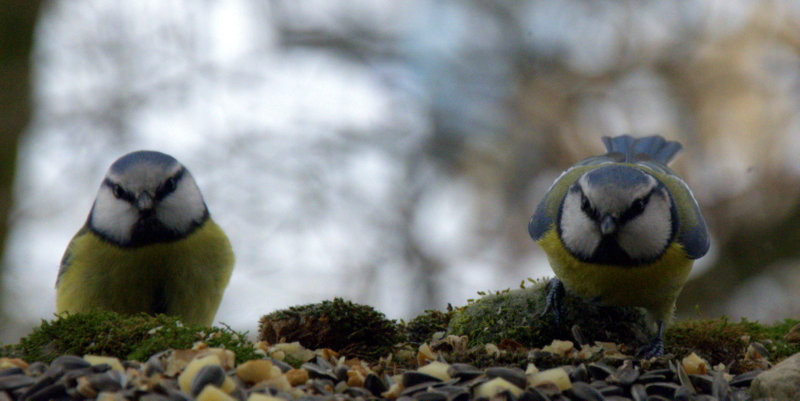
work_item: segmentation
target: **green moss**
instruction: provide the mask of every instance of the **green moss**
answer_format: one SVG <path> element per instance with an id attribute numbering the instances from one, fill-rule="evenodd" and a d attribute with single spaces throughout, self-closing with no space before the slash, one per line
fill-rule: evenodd
<path id="1" fill-rule="evenodd" d="M 511 339 L 526 345 L 538 344 L 537 338 L 544 335 L 541 325 L 535 315 L 537 310 L 541 310 L 544 304 L 538 297 L 538 289 L 527 289 L 523 290 L 509 291 L 496 294 L 488 295 L 472 302 L 464 307 L 456 309 L 449 323 L 448 332 L 455 335 L 467 335 L 471 346 L 489 343 L 496 344 L 505 339 Z"/>
<path id="2" fill-rule="evenodd" d="M 229 328 L 222 328 L 214 327 L 210 328 L 174 326 L 163 326 L 155 332 L 156 335 L 146 338 L 128 355 L 128 359 L 145 360 L 150 356 L 160 351 L 171 348 L 176 349 L 190 348 L 195 341 L 202 341 L 211 348 L 224 348 L 234 352 L 237 364 L 254 359 L 261 359 L 260 355 L 256 354 L 252 343 L 247 340 L 247 333 L 236 332 Z M 194 336 L 194 341 L 190 342 Z"/>
<path id="3" fill-rule="evenodd" d="M 555 324 L 551 315 L 540 316 L 546 303 L 547 285 L 542 281 L 535 281 L 531 287 L 497 292 L 473 301 L 466 306 L 455 310 L 451 319 L 448 329 L 451 334 L 468 336 L 470 345 L 490 343 L 498 344 L 504 340 L 513 340 L 527 347 L 541 347 L 551 343 L 553 339 L 573 339 L 571 328 L 577 325 L 585 342 L 604 341 L 641 345 L 651 336 L 650 325 L 644 313 L 640 309 L 610 307 L 587 301 L 568 292 L 565 297 L 563 321 L 559 325 Z"/>
<path id="4" fill-rule="evenodd" d="M 752 342 L 758 342 L 765 346 L 769 352 L 768 358 L 772 363 L 776 363 L 788 356 L 800 352 L 800 344 L 787 343 L 784 339 L 784 335 L 799 321 L 790 319 L 771 325 L 764 325 L 743 319 L 739 322 L 729 322 L 726 317 L 716 319 L 681 321 L 675 323 L 667 329 L 666 338 L 666 351 L 679 356 L 684 356 L 690 352 L 694 352 L 705 358 L 713 365 L 720 363 L 733 366 L 732 370 L 736 373 L 740 370 L 747 370 L 748 362 L 744 358 L 748 345 Z"/>
<path id="5" fill-rule="evenodd" d="M 693 352 L 706 359 L 713 365 L 720 363 L 730 364 L 731 362 L 743 357 L 748 345 L 746 340 L 747 330 L 742 324 L 729 322 L 725 317 L 720 319 L 679 321 L 668 327 L 665 334 L 665 348 L 667 353 L 671 353 L 679 357 L 683 357 Z"/>
<path id="6" fill-rule="evenodd" d="M 416 317 L 403 325 L 403 330 L 407 341 L 411 343 L 422 343 L 430 340 L 432 335 L 437 332 L 442 332 L 446 331 L 453 312 L 452 308 L 445 312 L 434 310 L 426 310 L 423 314 Z"/>
<path id="7" fill-rule="evenodd" d="M 753 341 L 757 341 L 765 345 L 770 353 L 770 360 L 774 362 L 778 362 L 789 356 L 793 355 L 800 352 L 800 343 L 789 343 L 785 341 L 784 337 L 790 330 L 794 326 L 800 323 L 800 320 L 792 319 L 786 319 L 783 321 L 768 325 L 764 325 L 743 319 L 740 323 L 751 337 Z"/>
<path id="8" fill-rule="evenodd" d="M 282 338 L 287 341 L 299 341 L 308 348 L 331 348 L 347 355 L 374 361 L 394 351 L 392 372 L 416 368 L 418 344 L 430 340 L 432 333 L 447 330 L 448 334 L 468 335 L 469 349 L 437 348 L 449 363 L 464 362 L 480 367 L 504 365 L 525 368 L 530 361 L 541 369 L 590 361 L 574 359 L 526 349 L 548 345 L 555 339 L 573 339 L 570 328 L 577 324 L 586 343 L 600 340 L 639 346 L 651 336 L 644 314 L 639 309 L 604 307 L 566 293 L 563 323 L 557 327 L 550 316 L 540 317 L 547 290 L 543 282 L 534 282 L 532 287 L 496 292 L 482 297 L 461 308 L 444 311 L 429 310 L 401 327 L 372 308 L 339 299 L 277 311 L 261 319 L 260 333 L 263 339 L 273 343 Z M 258 358 L 252 344 L 246 340 L 246 335 L 227 328 L 185 327 L 174 317 L 139 315 L 127 316 L 109 312 L 69 315 L 46 321 L 18 344 L 0 348 L 0 356 L 20 357 L 30 362 L 38 361 L 49 362 L 57 356 L 67 354 L 97 354 L 142 361 L 165 349 L 186 349 L 201 340 L 211 347 L 221 347 L 234 351 L 238 363 Z M 768 349 L 770 362 L 775 363 L 800 351 L 800 344 L 787 343 L 783 337 L 799 321 L 790 319 L 770 325 L 744 320 L 732 322 L 723 319 L 679 321 L 669 326 L 665 334 L 666 352 L 681 358 L 694 351 L 713 365 L 724 363 L 734 374 L 763 366 L 763 362 L 744 359 L 749 342 L 758 341 Z M 486 352 L 486 343 L 495 343 L 503 351 L 499 354 Z M 287 362 L 296 367 L 304 362 L 287 357 Z M 407 342 L 397 347 L 405 336 Z"/>
<path id="9" fill-rule="evenodd" d="M 391 352 L 391 347 L 402 339 L 399 328 L 394 321 L 386 319 L 384 314 L 377 311 L 369 306 L 356 304 L 338 297 L 331 301 L 294 307 L 274 312 L 262 317 L 259 323 L 259 333 L 262 340 L 272 343 L 283 341 L 291 342 L 298 341 L 304 346 L 311 349 L 322 348 L 330 348 L 344 354 L 367 359 L 376 359 Z"/>
<path id="10" fill-rule="evenodd" d="M 253 345 L 246 340 L 246 334 L 235 332 L 227 328 L 186 327 L 176 318 L 163 315 L 151 316 L 145 314 L 131 315 L 122 315 L 112 312 L 94 312 L 65 315 L 50 321 L 45 321 L 29 335 L 22 339 L 19 344 L 8 346 L 3 350 L 5 354 L 21 357 L 30 362 L 37 361 L 49 362 L 59 355 L 70 354 L 80 355 L 91 354 L 113 356 L 123 359 L 145 360 L 154 353 L 170 348 L 179 349 L 190 348 L 196 341 L 203 341 L 211 347 L 223 347 L 235 352 L 238 362 L 257 358 Z"/>

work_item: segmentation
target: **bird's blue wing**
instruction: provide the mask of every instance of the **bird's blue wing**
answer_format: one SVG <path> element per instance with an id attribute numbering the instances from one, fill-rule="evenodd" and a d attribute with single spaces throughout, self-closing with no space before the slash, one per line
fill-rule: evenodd
<path id="1" fill-rule="evenodd" d="M 545 197 L 539 204 L 529 222 L 528 229 L 530 236 L 537 242 L 548 230 L 553 223 L 554 217 L 548 214 L 546 209 L 547 197 L 546 195 Z"/>

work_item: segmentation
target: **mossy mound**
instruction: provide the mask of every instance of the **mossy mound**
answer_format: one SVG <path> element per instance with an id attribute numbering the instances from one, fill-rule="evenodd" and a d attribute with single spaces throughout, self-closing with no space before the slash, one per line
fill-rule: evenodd
<path id="1" fill-rule="evenodd" d="M 560 324 L 556 325 L 551 315 L 540 316 L 545 306 L 548 287 L 544 281 L 536 281 L 531 287 L 514 290 L 507 290 L 484 296 L 455 311 L 450 321 L 448 329 L 450 334 L 469 336 L 469 345 L 490 343 L 499 344 L 504 341 L 514 341 L 526 347 L 541 347 L 550 343 L 555 339 L 570 339 L 579 343 L 584 342 L 604 341 L 641 346 L 654 334 L 651 330 L 652 325 L 643 311 L 637 308 L 610 307 L 587 301 L 567 291 L 565 296 L 562 320 Z M 573 326 L 578 326 L 582 339 L 575 339 L 571 330 Z"/>
<path id="2" fill-rule="evenodd" d="M 678 321 L 669 327 L 665 335 L 666 351 L 678 355 L 684 355 L 694 352 L 706 359 L 713 365 L 720 363 L 730 366 L 733 373 L 740 373 L 751 369 L 750 361 L 744 358 L 749 344 L 753 342 L 761 342 L 769 352 L 768 359 L 773 362 L 777 362 L 800 351 L 800 344 L 793 344 L 785 341 L 783 337 L 798 321 L 790 319 L 771 325 L 764 325 L 743 319 L 739 322 L 731 322 L 725 317 L 715 319 Z"/>
<path id="3" fill-rule="evenodd" d="M 713 365 L 720 363 L 730 364 L 744 356 L 746 350 L 749 343 L 747 328 L 743 325 L 729 322 L 724 318 L 709 320 L 698 320 L 678 321 L 667 328 L 665 335 L 665 347 L 667 351 L 675 355 L 686 355 L 693 352 L 706 359 Z"/>
<path id="4" fill-rule="evenodd" d="M 398 325 L 370 306 L 356 304 L 336 297 L 333 301 L 324 301 L 320 303 L 298 306 L 276 311 L 262 317 L 259 323 L 259 338 L 272 344 L 281 341 L 292 342 L 297 341 L 309 349 L 329 348 L 347 355 L 374 360 L 391 352 L 391 347 L 402 340 Z"/>
<path id="5" fill-rule="evenodd" d="M 6 346 L 0 353 L 9 356 L 20 357 L 30 362 L 36 361 L 51 362 L 56 356 L 68 354 L 81 355 L 89 354 L 111 356 L 142 361 L 154 354 L 165 349 L 190 349 L 195 342 L 202 341 L 210 347 L 221 347 L 234 351 L 238 362 L 258 358 L 252 344 L 246 340 L 246 333 L 239 333 L 226 328 L 191 327 L 185 326 L 176 318 L 163 315 L 152 316 L 144 314 L 125 315 L 105 311 L 64 315 L 50 321 L 43 321 L 41 325 L 17 344 Z"/>
<path id="6" fill-rule="evenodd" d="M 449 322 L 453 312 L 452 307 L 445 312 L 434 310 L 427 310 L 422 314 L 416 317 L 407 323 L 404 324 L 403 329 L 406 337 L 406 341 L 410 343 L 422 343 L 430 340 L 433 334 L 439 332 L 446 332 Z"/>
<path id="7" fill-rule="evenodd" d="M 766 325 L 742 319 L 738 324 L 744 326 L 751 337 L 753 341 L 761 342 L 766 346 L 770 353 L 769 359 L 772 361 L 780 361 L 787 357 L 800 352 L 800 343 L 796 342 L 788 342 L 785 337 L 795 325 L 800 324 L 800 320 L 794 319 L 785 319 L 784 321 Z"/>

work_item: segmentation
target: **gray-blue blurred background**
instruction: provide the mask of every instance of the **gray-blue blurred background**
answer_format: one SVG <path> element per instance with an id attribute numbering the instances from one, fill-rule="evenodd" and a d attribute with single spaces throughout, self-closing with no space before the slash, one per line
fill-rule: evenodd
<path id="1" fill-rule="evenodd" d="M 374 306 L 392 318 L 411 318 L 425 309 L 464 304 L 479 291 L 516 287 L 524 279 L 552 274 L 539 247 L 529 239 L 525 225 L 539 200 L 559 172 L 581 158 L 601 151 L 600 135 L 661 134 L 685 145 L 674 166 L 691 185 L 714 235 L 711 253 L 699 261 L 679 302 L 679 317 L 728 315 L 768 321 L 800 314 L 800 3 L 777 1 L 434 1 L 339 1 L 173 0 L 131 1 L 78 0 L 42 2 L 36 22 L 31 60 L 32 117 L 19 142 L 8 236 L 3 256 L 1 341 L 14 342 L 54 311 L 54 284 L 61 255 L 72 235 L 82 226 L 107 167 L 121 154 L 142 148 L 170 153 L 194 172 L 214 219 L 227 231 L 237 255 L 237 265 L 216 320 L 253 333 L 260 315 L 279 308 L 341 296 Z"/>

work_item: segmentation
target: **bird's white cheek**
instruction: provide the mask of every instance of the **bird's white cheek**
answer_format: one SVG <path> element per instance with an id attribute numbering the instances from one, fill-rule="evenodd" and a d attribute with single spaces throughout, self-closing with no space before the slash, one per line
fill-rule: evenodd
<path id="1" fill-rule="evenodd" d="M 93 209 L 91 218 L 94 229 L 103 233 L 107 236 L 121 242 L 129 241 L 131 234 L 131 230 L 138 218 L 138 213 L 132 205 L 113 196 L 109 191 L 104 188 L 99 192 Z"/>
<path id="2" fill-rule="evenodd" d="M 670 213 L 667 205 L 652 205 L 647 208 L 643 214 L 625 224 L 618 234 L 617 240 L 621 248 L 633 259 L 648 260 L 659 256 L 664 251 L 667 246 L 671 236 L 671 224 L 669 219 Z"/>
<path id="3" fill-rule="evenodd" d="M 565 246 L 572 252 L 587 258 L 591 256 L 595 251 L 601 240 L 601 235 L 597 226 L 588 216 L 580 210 L 579 201 L 576 197 L 567 197 L 562 212 L 560 224 L 561 230 L 561 238 Z"/>
<path id="4" fill-rule="evenodd" d="M 186 182 L 181 185 L 172 193 L 160 201 L 156 211 L 157 218 L 166 226 L 178 232 L 184 232 L 190 229 L 192 225 L 200 221 L 205 211 L 205 207 L 203 201 L 202 196 L 194 183 Z"/>

